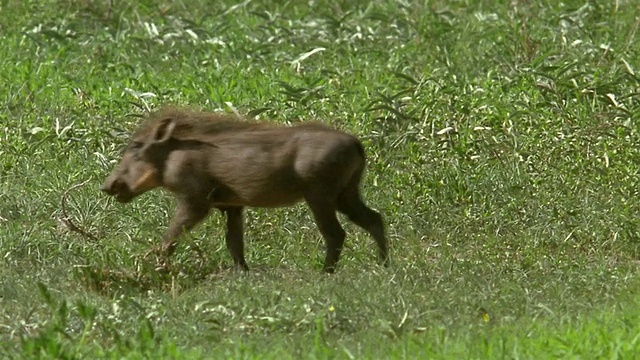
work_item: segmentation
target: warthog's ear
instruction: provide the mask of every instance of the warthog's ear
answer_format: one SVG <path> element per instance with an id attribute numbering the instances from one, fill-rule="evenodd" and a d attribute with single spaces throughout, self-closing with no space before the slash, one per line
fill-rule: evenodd
<path id="1" fill-rule="evenodd" d="M 153 135 L 152 140 L 157 143 L 162 143 L 168 141 L 171 137 L 174 130 L 176 126 L 175 120 L 171 118 L 164 118 L 158 122 L 153 131 Z"/>

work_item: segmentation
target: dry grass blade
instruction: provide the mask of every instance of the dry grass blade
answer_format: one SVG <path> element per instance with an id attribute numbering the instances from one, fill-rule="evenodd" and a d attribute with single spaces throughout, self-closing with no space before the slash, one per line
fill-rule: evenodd
<path id="1" fill-rule="evenodd" d="M 66 210 L 67 198 L 70 192 L 74 190 L 87 184 L 91 179 L 91 177 L 85 181 L 81 183 L 77 184 L 66 190 L 63 194 L 61 198 L 61 206 L 62 216 L 61 220 L 65 225 L 70 230 L 79 234 L 86 238 L 96 241 L 98 240 L 97 237 L 75 225 L 72 221 Z"/>

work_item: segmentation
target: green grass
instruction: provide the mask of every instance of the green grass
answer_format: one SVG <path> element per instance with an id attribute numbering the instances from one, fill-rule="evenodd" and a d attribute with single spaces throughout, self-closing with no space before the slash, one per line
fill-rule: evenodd
<path id="1" fill-rule="evenodd" d="M 640 59 L 638 5 L 630 1 L 393 1 L 185 2 L 149 1 L 42 0 L 0 2 L 0 351 L 5 358 L 634 358 L 640 350 L 639 302 L 640 214 L 637 185 L 640 172 Z M 181 242 L 170 272 L 160 274 L 143 254 L 158 243 L 174 206 L 171 198 L 158 190 L 123 207 L 97 191 L 142 113 L 167 103 L 209 110 L 237 111 L 265 120 L 288 124 L 317 119 L 359 136 L 365 145 L 369 163 L 362 190 L 366 201 L 384 215 L 392 247 L 392 267 L 377 267 L 372 239 L 344 220 L 348 240 L 336 275 L 322 275 L 323 242 L 305 206 L 278 210 L 249 210 L 246 221 L 247 259 L 252 271 L 245 275 L 234 272 L 223 239 L 223 223 L 217 213 Z M 61 196 L 68 188 L 88 179 L 88 184 L 68 193 L 67 211 L 74 222 L 97 237 L 97 242 L 69 230 L 62 222 Z"/>

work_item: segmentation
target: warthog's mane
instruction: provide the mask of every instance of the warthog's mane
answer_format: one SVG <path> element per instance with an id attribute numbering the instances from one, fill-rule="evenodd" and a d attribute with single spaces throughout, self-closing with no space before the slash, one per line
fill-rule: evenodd
<path id="1" fill-rule="evenodd" d="M 192 139 L 203 136 L 217 134 L 228 131 L 239 131 L 237 130 L 250 131 L 274 127 L 275 124 L 262 123 L 248 120 L 239 117 L 233 114 L 206 112 L 197 111 L 173 107 L 166 107 L 150 114 L 134 135 L 134 137 L 148 136 L 158 124 L 158 123 L 167 119 L 173 120 L 176 126 L 173 131 L 172 137 L 178 139 Z"/>
<path id="2" fill-rule="evenodd" d="M 241 132 L 247 135 L 252 134 L 261 137 L 255 133 L 266 130 L 279 128 L 283 130 L 288 127 L 273 123 L 247 120 L 234 114 L 205 112 L 173 107 L 165 107 L 149 115 L 144 122 L 132 136 L 132 141 L 143 141 L 153 134 L 160 122 L 170 119 L 175 122 L 175 127 L 172 132 L 171 138 L 183 141 L 196 141 L 205 143 L 214 144 L 219 135 L 230 132 L 234 133 Z M 327 131 L 332 132 L 337 131 L 317 121 L 312 121 L 299 124 L 293 127 L 307 131 Z M 280 130 L 279 136 L 290 136 Z"/>

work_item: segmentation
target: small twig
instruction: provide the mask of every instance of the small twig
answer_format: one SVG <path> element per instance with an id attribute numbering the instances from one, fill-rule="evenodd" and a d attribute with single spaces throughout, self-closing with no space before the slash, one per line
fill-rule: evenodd
<path id="1" fill-rule="evenodd" d="M 73 223 L 71 219 L 66 210 L 66 201 L 69 193 L 74 190 L 78 188 L 87 184 L 91 179 L 91 177 L 85 181 L 81 183 L 77 184 L 66 190 L 63 194 L 61 198 L 61 210 L 63 215 L 61 219 L 64 224 L 72 231 L 78 233 L 83 236 L 92 240 L 97 241 L 97 237 L 80 228 Z"/>
<path id="2" fill-rule="evenodd" d="M 104 14 L 104 18 L 107 20 L 111 20 L 111 13 L 113 5 L 113 0 L 109 0 L 107 9 Z"/>

